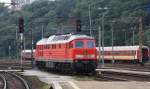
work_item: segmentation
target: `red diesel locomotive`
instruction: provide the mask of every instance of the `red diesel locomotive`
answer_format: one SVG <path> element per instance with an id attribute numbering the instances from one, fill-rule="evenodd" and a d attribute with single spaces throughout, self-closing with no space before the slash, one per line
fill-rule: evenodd
<path id="1" fill-rule="evenodd" d="M 97 65 L 97 52 L 95 44 L 95 39 L 92 37 L 86 35 L 76 34 L 67 34 L 65 35 L 53 35 L 48 38 L 42 39 L 39 41 L 38 41 L 36 45 L 35 56 L 36 65 L 41 68 L 46 68 L 58 70 L 72 70 L 75 72 L 93 72 L 95 69 Z"/>

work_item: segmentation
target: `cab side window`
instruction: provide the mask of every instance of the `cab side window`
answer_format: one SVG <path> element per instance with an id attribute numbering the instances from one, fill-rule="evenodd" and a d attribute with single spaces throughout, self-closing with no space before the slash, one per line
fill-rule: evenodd
<path id="1" fill-rule="evenodd" d="M 73 48 L 73 44 L 69 44 L 69 48 Z"/>
<path id="2" fill-rule="evenodd" d="M 76 48 L 83 48 L 84 46 L 84 45 L 83 41 L 76 41 L 76 46 L 75 44 Z"/>
<path id="3" fill-rule="evenodd" d="M 94 42 L 92 41 L 88 41 L 87 44 L 87 48 L 94 48 Z"/>

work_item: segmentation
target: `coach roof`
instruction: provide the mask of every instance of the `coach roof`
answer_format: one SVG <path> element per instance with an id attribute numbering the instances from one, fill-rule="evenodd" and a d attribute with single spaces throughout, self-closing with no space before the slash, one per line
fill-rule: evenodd
<path id="1" fill-rule="evenodd" d="M 114 46 L 113 49 L 115 51 L 128 51 L 139 50 L 140 45 L 139 47 L 139 45 L 135 46 Z M 104 51 L 112 51 L 112 46 L 110 47 L 104 47 Z M 149 48 L 147 46 L 143 46 L 143 48 Z M 102 51 L 102 47 L 100 47 L 101 52 Z M 97 50 L 99 50 L 98 46 L 97 48 L 96 46 Z"/>

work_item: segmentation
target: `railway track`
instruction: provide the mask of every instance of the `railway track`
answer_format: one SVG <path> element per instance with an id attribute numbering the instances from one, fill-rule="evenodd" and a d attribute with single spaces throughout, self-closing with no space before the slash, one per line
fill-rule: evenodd
<path id="1" fill-rule="evenodd" d="M 21 77 L 14 73 L 8 72 L 1 72 L 0 75 L 1 80 L 2 84 L 0 85 L 0 89 L 30 89 L 26 81 Z"/>
<path id="2" fill-rule="evenodd" d="M 7 84 L 6 79 L 3 75 L 0 74 L 0 82 L 1 80 L 0 85 L 0 89 L 6 89 L 7 88 L 6 85 Z"/>
<path id="3" fill-rule="evenodd" d="M 150 74 L 149 76 L 150 70 L 141 69 L 143 70 L 139 69 L 125 68 L 120 68 L 110 67 L 106 67 L 104 68 L 98 69 L 96 70 L 97 72 L 98 79 L 102 79 L 100 78 L 104 79 L 103 78 L 107 80 L 107 79 L 110 80 L 108 79 L 112 80 L 127 81 L 146 81 L 150 82 Z"/>
<path id="4" fill-rule="evenodd" d="M 128 68 L 124 68 L 112 67 L 104 67 L 100 69 L 114 69 L 123 70 L 136 71 L 146 72 L 150 72 L 150 69 L 136 69 Z"/>
<path id="5" fill-rule="evenodd" d="M 0 68 L 1 70 L 8 69 L 12 69 L 10 70 L 15 69 L 20 69 L 21 67 L 21 66 L 20 62 L 11 62 L 5 61 L 1 62 L 0 60 Z M 22 66 L 23 66 L 24 69 L 32 69 L 32 63 L 29 61 L 24 61 Z"/>
<path id="6" fill-rule="evenodd" d="M 107 64 L 106 62 L 105 67 L 100 67 L 98 68 L 107 69 L 120 69 L 121 71 L 121 69 L 135 71 L 139 71 L 146 72 L 150 72 L 150 64 L 148 64 L 144 66 L 142 66 L 138 64 Z"/>
<path id="7" fill-rule="evenodd" d="M 133 74 L 128 74 L 120 73 L 116 73 L 112 72 L 114 73 L 110 72 L 105 72 L 103 73 L 97 77 L 97 80 L 104 81 L 102 80 L 109 81 L 140 81 L 144 82 L 142 81 L 149 82 L 150 82 L 150 76 L 145 76 Z"/>
<path id="8" fill-rule="evenodd" d="M 21 66 L 19 64 L 18 66 L 14 65 L 8 65 L 10 66 L 6 65 L 0 65 L 0 69 L 3 70 L 8 69 L 12 70 L 21 69 Z M 32 69 L 32 66 L 23 66 L 24 69 Z"/>

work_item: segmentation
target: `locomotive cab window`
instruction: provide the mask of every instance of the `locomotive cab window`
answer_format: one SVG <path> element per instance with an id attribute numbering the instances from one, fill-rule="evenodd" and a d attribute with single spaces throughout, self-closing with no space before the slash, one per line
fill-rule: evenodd
<path id="1" fill-rule="evenodd" d="M 73 44 L 69 44 L 69 48 L 73 48 Z"/>
<path id="2" fill-rule="evenodd" d="M 88 41 L 87 44 L 87 48 L 94 48 L 94 42 L 92 41 Z"/>
<path id="3" fill-rule="evenodd" d="M 76 41 L 76 48 L 83 48 L 84 46 L 84 45 L 83 41 Z"/>

